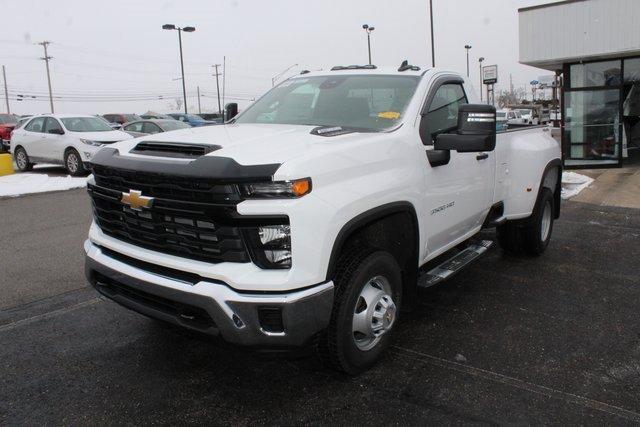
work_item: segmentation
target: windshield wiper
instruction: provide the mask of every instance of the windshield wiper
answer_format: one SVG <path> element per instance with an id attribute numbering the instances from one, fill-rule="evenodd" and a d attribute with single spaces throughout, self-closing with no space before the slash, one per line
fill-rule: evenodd
<path id="1" fill-rule="evenodd" d="M 352 133 L 376 133 L 380 132 L 380 130 L 368 128 L 349 127 L 341 126 L 315 125 L 311 124 L 307 126 L 317 126 L 309 132 L 315 135 L 328 137 Z"/>

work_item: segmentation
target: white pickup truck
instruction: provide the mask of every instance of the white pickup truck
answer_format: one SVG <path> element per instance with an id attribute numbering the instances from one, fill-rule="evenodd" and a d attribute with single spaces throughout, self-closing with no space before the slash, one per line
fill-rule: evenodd
<path id="1" fill-rule="evenodd" d="M 92 160 L 88 189 L 93 204 L 94 220 L 85 243 L 87 280 L 98 291 L 122 305 L 146 315 L 247 346 L 276 349 L 313 345 L 323 359 L 338 369 L 353 375 L 372 366 L 389 343 L 401 309 L 411 309 L 419 287 L 429 287 L 451 276 L 488 249 L 493 239 L 477 239 L 480 230 L 497 227 L 497 240 L 505 250 L 540 255 L 549 243 L 554 219 L 560 215 L 560 148 L 544 126 L 495 133 L 495 108 L 477 103 L 470 81 L 458 73 L 409 65 L 405 61 L 399 69 L 370 66 L 339 66 L 327 71 L 301 73 L 277 86 L 236 117 L 237 105 L 229 105 L 226 125 L 180 130 L 124 141 L 101 149 Z"/>

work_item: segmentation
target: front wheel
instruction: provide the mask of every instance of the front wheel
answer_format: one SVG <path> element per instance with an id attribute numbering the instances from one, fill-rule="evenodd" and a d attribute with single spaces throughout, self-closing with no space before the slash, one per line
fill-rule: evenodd
<path id="1" fill-rule="evenodd" d="M 73 176 L 79 176 L 84 174 L 86 170 L 79 154 L 75 149 L 69 149 L 65 155 L 65 166 L 69 174 Z"/>
<path id="2" fill-rule="evenodd" d="M 383 251 L 368 251 L 345 257 L 339 261 L 339 268 L 335 283 L 334 302 L 330 323 L 325 333 L 320 336 L 317 348 L 322 359 L 328 362 L 335 368 L 351 375 L 360 373 L 374 365 L 388 346 L 399 313 L 402 293 L 402 284 L 400 267 L 392 255 Z"/>
<path id="3" fill-rule="evenodd" d="M 23 147 L 16 147 L 14 154 L 14 158 L 16 165 L 21 172 L 26 172 L 32 170 L 33 166 L 26 151 Z"/>

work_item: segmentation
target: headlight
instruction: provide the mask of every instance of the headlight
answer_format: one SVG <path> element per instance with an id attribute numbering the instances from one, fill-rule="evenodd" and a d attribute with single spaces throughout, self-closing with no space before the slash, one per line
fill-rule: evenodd
<path id="1" fill-rule="evenodd" d="M 274 268 L 279 269 L 291 267 L 292 254 L 291 249 L 291 240 L 290 225 L 270 225 L 266 226 L 260 226 L 246 230 L 247 235 L 248 245 L 251 251 L 253 262 L 261 268 Z"/>
<path id="2" fill-rule="evenodd" d="M 100 146 L 104 145 L 100 142 L 86 139 L 80 139 L 82 143 L 92 146 Z"/>
<path id="3" fill-rule="evenodd" d="M 296 198 L 301 197 L 311 192 L 312 187 L 310 178 L 297 179 L 299 180 L 287 181 L 265 182 L 261 183 L 245 184 L 240 185 L 240 188 L 243 195 L 248 198 Z"/>

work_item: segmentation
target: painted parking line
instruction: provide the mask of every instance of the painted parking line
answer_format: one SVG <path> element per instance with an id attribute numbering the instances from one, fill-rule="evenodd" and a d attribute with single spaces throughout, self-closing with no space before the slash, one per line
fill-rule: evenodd
<path id="1" fill-rule="evenodd" d="M 536 394 L 562 401 L 605 413 L 637 423 L 640 423 L 640 413 L 635 412 L 619 407 L 595 400 L 529 382 L 498 373 L 444 359 L 399 346 L 393 346 L 393 349 L 401 356 L 409 358 L 415 361 L 426 363 L 466 374 L 523 390 Z"/>

